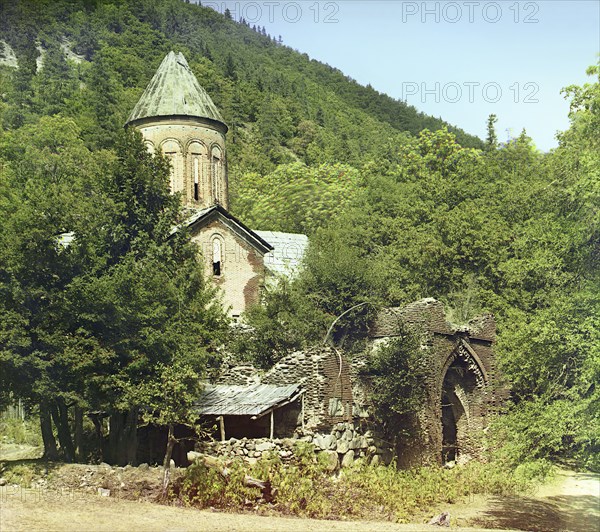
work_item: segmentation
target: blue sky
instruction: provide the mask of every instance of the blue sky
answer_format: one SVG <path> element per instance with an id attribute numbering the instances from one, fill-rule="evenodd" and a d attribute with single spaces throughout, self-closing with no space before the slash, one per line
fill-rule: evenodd
<path id="1" fill-rule="evenodd" d="M 228 6 L 236 18 L 243 16 L 253 24 L 264 26 L 271 35 L 282 36 L 284 44 L 339 69 L 363 85 L 370 84 L 377 90 L 406 101 L 424 112 L 439 117 L 483 138 L 488 114 L 498 115 L 497 133 L 501 141 L 519 134 L 524 127 L 539 149 L 546 151 L 557 145 L 555 133 L 568 127 L 568 103 L 560 93 L 562 87 L 591 81 L 585 74 L 586 68 L 597 61 L 600 48 L 600 0 L 558 1 L 423 1 L 367 0 L 305 1 L 267 0 L 245 1 L 202 0 L 203 4 L 222 12 Z"/>

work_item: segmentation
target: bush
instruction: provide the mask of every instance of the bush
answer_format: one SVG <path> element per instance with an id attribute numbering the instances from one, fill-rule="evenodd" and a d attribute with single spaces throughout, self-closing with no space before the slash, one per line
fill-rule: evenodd
<path id="1" fill-rule="evenodd" d="M 7 444 L 21 444 L 35 446 L 42 446 L 42 441 L 41 434 L 38 420 L 26 419 L 27 420 L 16 419 L 0 419 L 0 434 L 2 434 L 2 443 Z"/>
<path id="2" fill-rule="evenodd" d="M 458 502 L 476 494 L 506 495 L 526 491 L 533 486 L 532 480 L 541 476 L 542 464 L 535 464 L 514 473 L 498 464 L 473 462 L 451 469 L 432 467 L 404 470 L 384 466 L 372 467 L 359 460 L 351 468 L 343 470 L 337 477 L 330 474 L 309 445 L 302 445 L 297 448 L 295 462 L 284 464 L 276 455 L 260 460 L 254 465 L 245 464 L 242 460 L 236 460 L 227 466 L 228 476 L 202 464 L 194 464 L 187 469 L 184 479 L 176 494 L 184 503 L 202 508 L 211 507 L 233 510 L 238 510 L 248 506 L 267 512 L 277 511 L 281 514 L 324 519 L 381 519 L 403 522 L 425 514 L 434 504 Z M 275 504 L 265 505 L 257 489 L 244 487 L 243 482 L 245 474 L 264 481 L 269 480 L 276 495 Z"/>

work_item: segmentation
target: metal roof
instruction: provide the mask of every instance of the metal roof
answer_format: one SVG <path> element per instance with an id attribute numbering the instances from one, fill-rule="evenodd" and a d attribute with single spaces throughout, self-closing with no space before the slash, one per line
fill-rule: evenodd
<path id="1" fill-rule="evenodd" d="M 209 119 L 225 125 L 224 121 L 217 108 L 205 90 L 199 83 L 182 53 L 176 53 L 171 51 L 164 59 L 128 118 L 127 123 L 146 118 L 164 116 L 190 116 Z"/>
<path id="2" fill-rule="evenodd" d="M 272 245 L 274 249 L 264 255 L 264 264 L 272 272 L 289 277 L 295 276 L 299 270 L 308 245 L 308 238 L 306 235 L 271 231 L 255 231 L 256 234 Z"/>
<path id="3" fill-rule="evenodd" d="M 203 392 L 194 405 L 197 412 L 202 415 L 224 415 L 260 417 L 297 399 L 303 391 L 298 383 L 282 386 L 257 384 L 248 386 L 230 385 L 207 385 Z"/>

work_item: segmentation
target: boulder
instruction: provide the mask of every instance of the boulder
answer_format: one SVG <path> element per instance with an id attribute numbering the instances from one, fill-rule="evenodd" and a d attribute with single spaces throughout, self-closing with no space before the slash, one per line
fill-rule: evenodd
<path id="1" fill-rule="evenodd" d="M 336 471 L 339 467 L 339 460 L 338 453 L 334 451 L 330 450 L 326 450 L 320 453 L 320 459 L 324 465 L 326 470 L 330 472 Z"/>
<path id="2" fill-rule="evenodd" d="M 350 442 L 346 440 L 339 440 L 337 444 L 337 452 L 341 454 L 346 454 L 350 449 Z"/>
<path id="3" fill-rule="evenodd" d="M 255 450 L 260 452 L 269 451 L 273 450 L 275 448 L 275 444 L 274 443 L 269 441 L 265 441 L 265 442 L 260 443 L 255 446 Z"/>
<path id="4" fill-rule="evenodd" d="M 199 453 L 195 451 L 188 451 L 187 456 L 188 461 L 191 465 L 192 464 L 196 461 L 201 459 L 199 458 L 202 458 L 202 453 Z"/>
<path id="5" fill-rule="evenodd" d="M 354 462 L 355 453 L 354 450 L 349 450 L 344 456 L 341 464 L 342 468 L 344 468 L 352 466 Z"/>

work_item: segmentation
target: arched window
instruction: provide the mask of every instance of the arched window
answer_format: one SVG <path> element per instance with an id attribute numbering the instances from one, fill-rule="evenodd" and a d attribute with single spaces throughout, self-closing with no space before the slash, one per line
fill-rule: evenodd
<path id="1" fill-rule="evenodd" d="M 200 142 L 194 141 L 189 145 L 188 152 L 191 163 L 190 171 L 191 171 L 192 192 L 192 196 L 195 201 L 200 201 L 204 190 L 204 166 L 203 162 L 205 158 L 206 150 L 204 146 Z"/>
<path id="2" fill-rule="evenodd" d="M 180 144 L 173 140 L 168 140 L 162 144 L 162 153 L 169 159 L 171 168 L 170 173 L 170 184 L 171 192 L 174 193 L 183 190 L 182 162 L 182 156 Z"/>
<path id="3" fill-rule="evenodd" d="M 223 203 L 223 191 L 222 152 L 219 146 L 214 146 L 211 152 L 211 156 L 213 195 L 215 203 Z"/>
<path id="4" fill-rule="evenodd" d="M 155 149 L 154 145 L 151 141 L 147 140 L 143 142 L 144 143 L 148 152 L 153 155 L 155 154 Z"/>
<path id="5" fill-rule="evenodd" d="M 212 244 L 212 254 L 213 276 L 220 276 L 222 271 L 222 248 L 221 241 L 218 237 L 214 237 Z"/>

